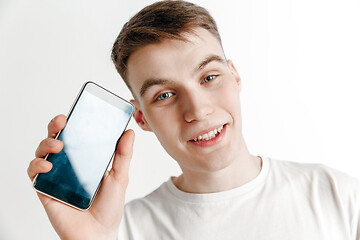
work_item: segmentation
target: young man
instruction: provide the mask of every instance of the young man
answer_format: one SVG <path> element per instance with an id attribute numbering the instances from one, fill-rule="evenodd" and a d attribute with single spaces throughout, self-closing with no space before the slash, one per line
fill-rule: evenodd
<path id="1" fill-rule="evenodd" d="M 134 118 L 142 129 L 154 132 L 165 150 L 177 161 L 183 172 L 180 176 L 172 178 L 146 197 L 130 202 L 123 211 L 125 191 L 128 180 L 128 168 L 131 157 L 134 134 L 131 129 L 125 133 L 118 145 L 112 169 L 106 177 L 90 210 L 86 212 L 79 211 L 39 194 L 41 200 L 53 226 L 62 239 L 117 239 L 167 239 L 355 239 L 360 239 L 360 186 L 359 181 L 324 166 L 284 162 L 251 155 L 248 151 L 242 135 L 239 92 L 241 88 L 241 80 L 232 62 L 225 57 L 215 22 L 205 9 L 184 1 L 161 1 L 146 7 L 125 24 L 114 45 L 112 56 L 117 69 L 134 96 L 132 101 L 136 108 Z M 59 152 L 63 146 L 61 142 L 52 138 L 65 126 L 66 118 L 61 114 L 49 123 L 49 137 L 41 142 L 36 152 L 36 158 L 30 164 L 28 171 L 31 180 L 38 172 L 48 172 L 52 164 L 43 159 L 47 153 Z"/>

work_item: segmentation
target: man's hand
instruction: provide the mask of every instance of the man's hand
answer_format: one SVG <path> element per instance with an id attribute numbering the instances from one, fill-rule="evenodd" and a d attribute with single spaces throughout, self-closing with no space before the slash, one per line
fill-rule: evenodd
<path id="1" fill-rule="evenodd" d="M 128 171 L 132 153 L 134 138 L 134 132 L 128 129 L 123 135 L 118 143 L 112 167 L 110 171 L 104 178 L 101 186 L 89 210 L 84 212 L 75 209 L 46 196 L 38 193 L 38 197 L 43 205 L 52 224 L 61 239 L 116 239 L 119 225 L 122 217 L 125 197 L 125 193 L 128 182 Z M 52 120 L 48 126 L 48 138 L 44 139 L 39 145 L 35 154 L 36 158 L 30 162 L 28 169 L 28 174 L 32 182 L 37 173 L 44 173 L 51 170 L 52 164 L 44 159 L 47 154 L 60 152 L 63 147 L 63 143 L 55 138 L 58 132 L 64 128 L 66 123 L 66 117 L 63 115 L 59 115 Z"/>

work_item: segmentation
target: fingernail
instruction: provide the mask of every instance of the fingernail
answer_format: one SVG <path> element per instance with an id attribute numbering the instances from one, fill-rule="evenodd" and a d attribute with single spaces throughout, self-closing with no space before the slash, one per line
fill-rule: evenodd
<path id="1" fill-rule="evenodd" d="M 48 145 L 51 146 L 56 146 L 58 143 L 59 142 L 55 139 L 51 139 L 48 141 Z"/>
<path id="2" fill-rule="evenodd" d="M 48 168 L 49 166 L 49 162 L 45 161 L 42 161 L 39 163 L 40 167 L 44 168 Z"/>

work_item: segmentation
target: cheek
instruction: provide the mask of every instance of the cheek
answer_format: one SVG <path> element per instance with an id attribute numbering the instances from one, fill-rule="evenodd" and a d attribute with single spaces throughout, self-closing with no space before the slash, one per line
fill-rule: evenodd
<path id="1" fill-rule="evenodd" d="M 151 127 L 158 140 L 167 153 L 174 158 L 176 158 L 179 148 L 179 140 L 175 136 L 179 136 L 180 130 L 179 132 L 180 127 L 177 123 L 177 121 L 175 117 L 175 113 L 168 111 L 162 111 L 158 114 L 155 114 L 149 119 Z"/>
<path id="2" fill-rule="evenodd" d="M 239 86 L 236 81 L 230 82 L 230 79 L 228 83 L 228 84 L 224 85 L 223 89 L 222 87 L 221 96 L 219 100 L 218 98 L 218 103 L 221 108 L 225 111 L 226 111 L 226 114 L 230 115 L 231 121 L 229 118 L 230 122 L 230 126 L 231 125 L 237 129 L 237 131 L 241 131 L 242 125 L 241 116 L 241 112 L 240 95 Z"/>
<path id="3" fill-rule="evenodd" d="M 229 79 L 227 83 L 228 84 L 224 84 L 220 93 L 221 97 L 220 98 L 221 103 L 226 105 L 227 106 L 231 106 L 237 108 L 239 107 L 240 103 L 240 88 L 236 81 L 231 79 Z"/>
<path id="4" fill-rule="evenodd" d="M 172 136 L 175 136 L 175 132 L 177 128 L 175 125 L 176 121 L 177 122 L 176 118 L 176 114 L 173 109 L 160 109 L 162 110 L 152 111 L 148 113 L 147 114 L 148 118 L 147 116 L 148 123 L 150 127 L 155 134 L 159 140 L 161 142 L 162 142 Z"/>

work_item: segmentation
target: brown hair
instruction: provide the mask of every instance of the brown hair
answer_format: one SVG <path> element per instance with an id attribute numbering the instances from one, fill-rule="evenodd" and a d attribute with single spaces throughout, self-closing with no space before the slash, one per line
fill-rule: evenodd
<path id="1" fill-rule="evenodd" d="M 127 79 L 127 62 L 131 54 L 135 51 L 147 45 L 159 42 L 165 39 L 174 39 L 183 41 L 187 41 L 183 33 L 194 33 L 194 29 L 198 27 L 204 28 L 214 35 L 218 39 L 221 45 L 221 39 L 217 28 L 216 23 L 207 10 L 201 7 L 189 2 L 178 0 L 165 0 L 163 1 L 156 2 L 144 8 L 129 20 L 123 27 L 113 46 L 112 52 L 111 56 L 117 70 L 127 85 L 130 90 L 132 90 Z"/>

